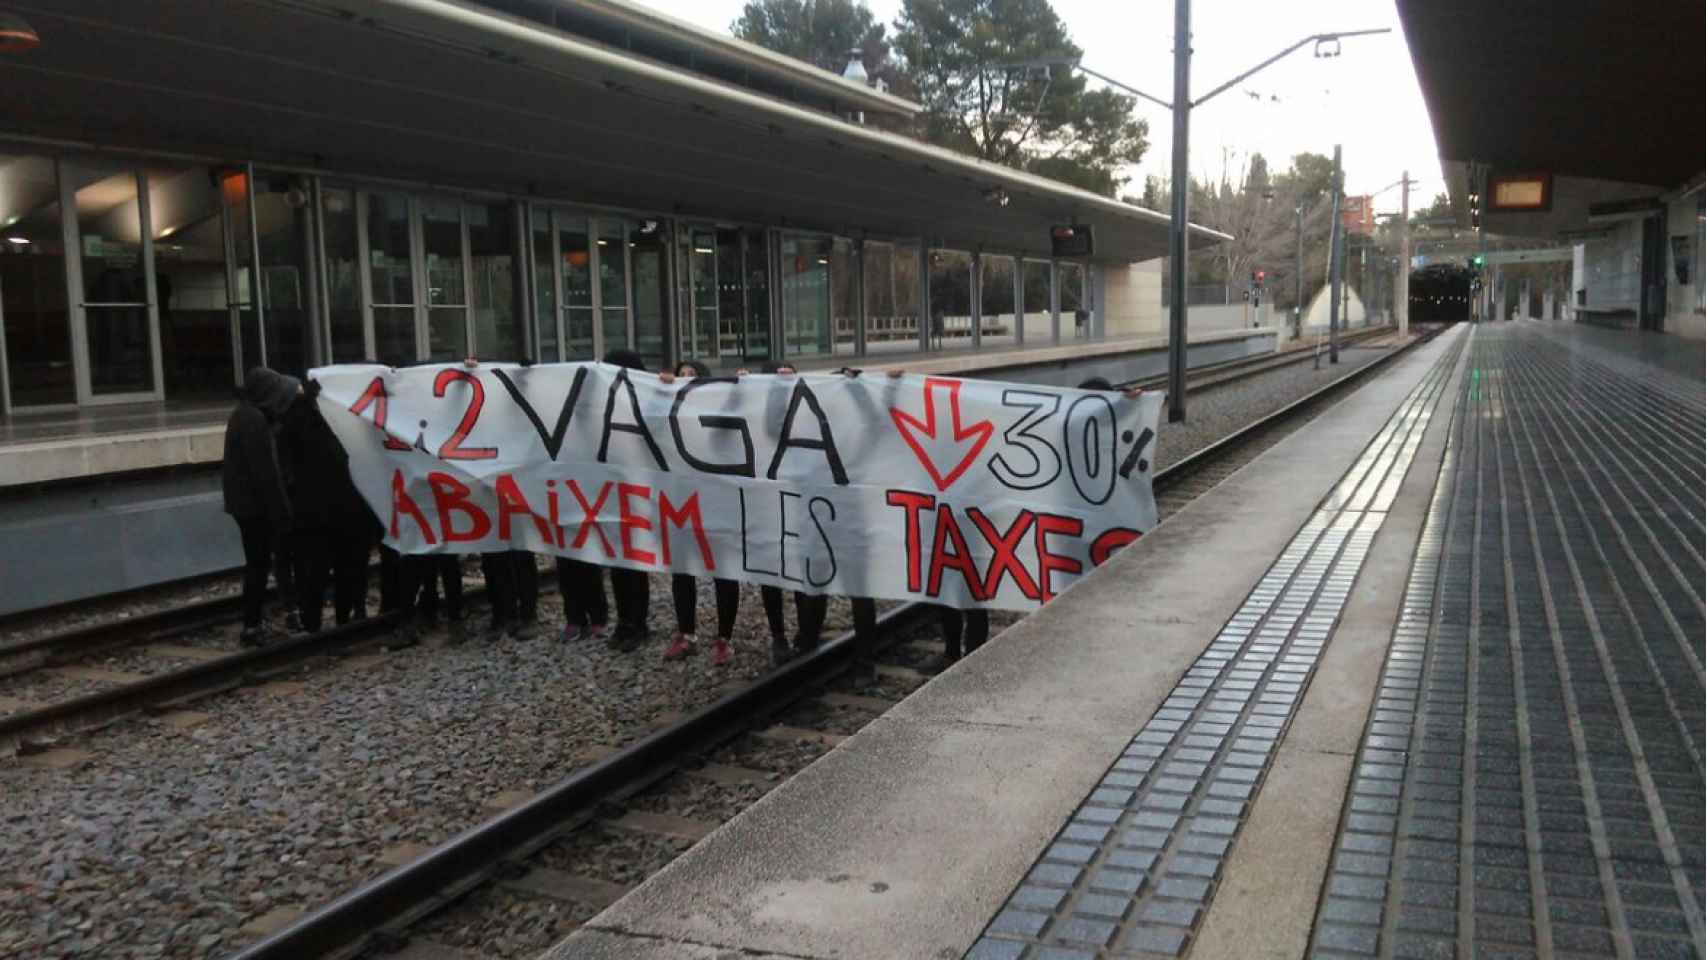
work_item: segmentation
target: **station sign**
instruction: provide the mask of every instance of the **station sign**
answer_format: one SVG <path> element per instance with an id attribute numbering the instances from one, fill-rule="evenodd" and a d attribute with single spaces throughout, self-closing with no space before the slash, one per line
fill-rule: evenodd
<path id="1" fill-rule="evenodd" d="M 1090 226 L 1082 224 L 1056 225 L 1051 228 L 1052 253 L 1054 257 L 1065 258 L 1091 257 L 1094 251 L 1093 234 Z"/>

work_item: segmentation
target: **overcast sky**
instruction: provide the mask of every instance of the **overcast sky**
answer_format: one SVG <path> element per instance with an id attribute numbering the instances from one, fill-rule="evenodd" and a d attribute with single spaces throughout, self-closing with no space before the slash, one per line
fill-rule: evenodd
<path id="1" fill-rule="evenodd" d="M 1193 0 L 1194 50 L 1192 88 L 1197 97 L 1302 37 L 1321 32 L 1388 27 L 1393 33 L 1345 40 L 1339 58 L 1315 59 L 1308 46 L 1192 112 L 1192 173 L 1219 177 L 1224 162 L 1235 177 L 1252 151 L 1265 154 L 1273 169 L 1284 169 L 1293 154 L 1306 150 L 1330 155 L 1335 143 L 1343 144 L 1349 194 L 1373 193 L 1399 180 L 1406 167 L 1420 184 L 1414 187 L 1413 205 L 1424 205 L 1444 189 L 1432 132 L 1392 0 Z M 1167 0 L 1052 0 L 1075 42 L 1084 50 L 1083 64 L 1162 99 L 1172 99 L 1172 3 Z M 1127 190 L 1140 192 L 1144 175 L 1170 176 L 1171 115 L 1164 109 L 1140 100 L 1139 114 L 1149 120 L 1151 146 Z M 742 10 L 744 0 L 640 0 L 691 22 L 724 31 Z M 901 0 L 866 0 L 876 16 L 892 25 Z M 1391 189 L 1376 199 L 1378 211 L 1398 209 L 1398 190 Z"/>

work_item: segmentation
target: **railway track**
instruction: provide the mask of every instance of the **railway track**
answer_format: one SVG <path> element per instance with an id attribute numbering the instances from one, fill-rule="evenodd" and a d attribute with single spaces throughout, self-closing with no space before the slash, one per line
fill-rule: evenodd
<path id="1" fill-rule="evenodd" d="M 503 908 L 507 897 L 542 899 L 561 906 L 562 925 L 552 928 L 550 940 L 599 911 L 640 880 L 632 866 L 654 870 L 927 681 L 929 675 L 911 665 L 941 649 L 925 637 L 931 625 L 925 605 L 904 604 L 882 613 L 879 683 L 846 690 L 842 679 L 853 666 L 853 640 L 849 633 L 566 777 L 556 784 L 239 951 L 234 960 L 357 956 L 410 944 L 420 946 L 422 956 L 456 957 L 460 946 L 481 947 L 479 912 Z M 1393 359 L 1440 332 L 1435 330 L 1158 473 L 1154 481 L 1163 519 L 1316 416 Z M 676 811 L 680 797 L 693 798 L 685 813 Z M 609 846 L 620 851 L 615 858 L 599 852 Z M 722 799 L 706 801 L 707 793 L 722 793 Z"/>
<path id="2" fill-rule="evenodd" d="M 1187 387 L 1190 392 L 1205 392 L 1214 388 L 1246 380 L 1262 374 L 1312 360 L 1325 351 L 1321 343 L 1311 347 L 1306 346 L 1288 350 L 1199 366 L 1189 371 Z M 1340 337 L 1340 349 L 1366 344 L 1395 333 L 1394 327 L 1384 326 L 1347 333 Z M 1168 378 L 1165 374 L 1122 383 L 1122 387 L 1141 387 L 1145 389 L 1161 389 L 1166 387 Z"/>

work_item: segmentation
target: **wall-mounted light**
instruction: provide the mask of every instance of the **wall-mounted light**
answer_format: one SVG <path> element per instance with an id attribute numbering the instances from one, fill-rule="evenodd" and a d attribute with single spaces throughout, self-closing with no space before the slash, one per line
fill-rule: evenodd
<path id="1" fill-rule="evenodd" d="M 8 243 L 19 246 L 29 245 L 33 242 L 27 238 L 19 236 L 6 237 Z"/>
<path id="2" fill-rule="evenodd" d="M 0 53 L 20 53 L 32 50 L 40 45 L 40 37 L 31 25 L 19 15 L 6 11 L 0 11 Z"/>

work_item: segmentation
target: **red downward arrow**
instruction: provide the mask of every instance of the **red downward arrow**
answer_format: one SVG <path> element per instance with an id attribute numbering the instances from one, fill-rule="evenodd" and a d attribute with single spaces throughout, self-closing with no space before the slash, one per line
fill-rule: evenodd
<path id="1" fill-rule="evenodd" d="M 912 449 L 941 492 L 946 491 L 973 463 L 994 432 L 993 422 L 986 420 L 968 425 L 962 425 L 959 403 L 960 380 L 926 377 L 924 384 L 924 417 L 922 421 L 909 413 L 893 407 L 889 412 L 903 439 Z M 937 435 L 937 410 L 936 395 L 938 391 L 947 392 L 952 426 L 952 441 L 963 451 L 956 465 L 944 475 L 919 436 L 935 442 Z"/>

